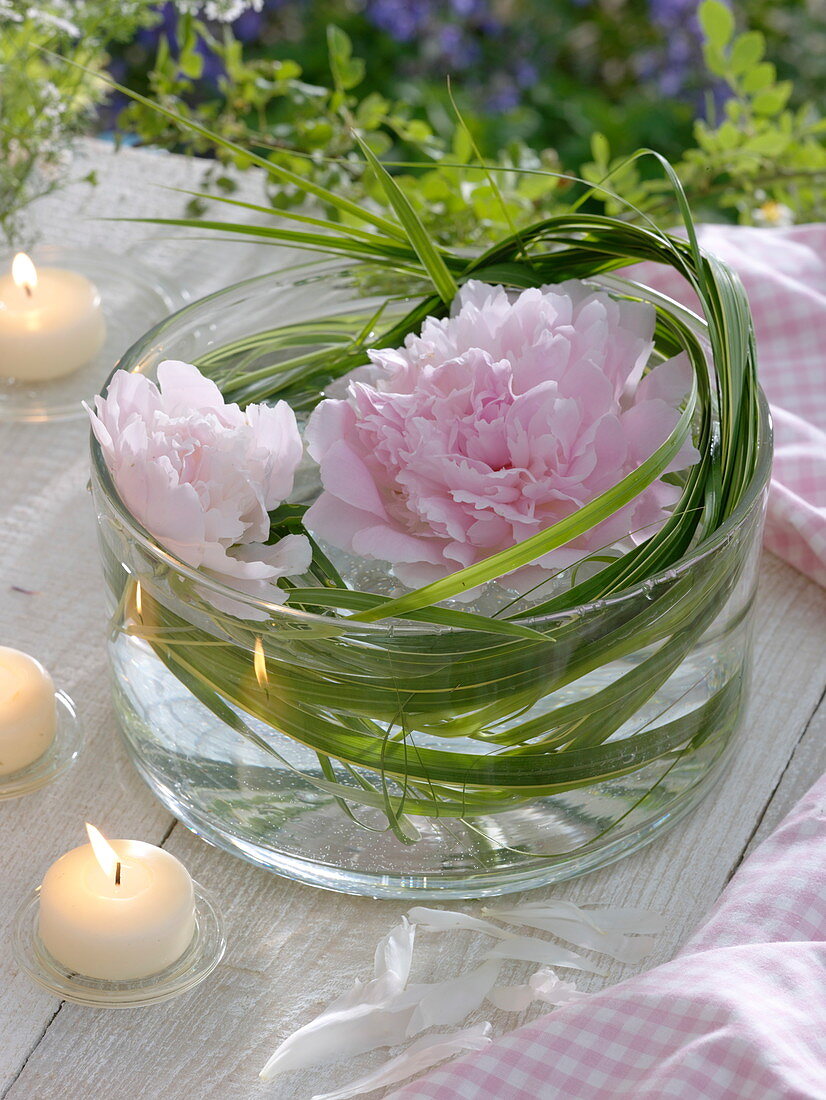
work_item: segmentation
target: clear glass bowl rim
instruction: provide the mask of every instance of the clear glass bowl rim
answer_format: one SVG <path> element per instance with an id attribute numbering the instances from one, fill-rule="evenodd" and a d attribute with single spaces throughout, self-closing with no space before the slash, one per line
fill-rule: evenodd
<path id="1" fill-rule="evenodd" d="M 322 625 L 329 629 L 335 624 L 347 631 L 379 636 L 386 633 L 391 624 L 396 635 L 400 628 L 419 635 L 440 634 L 451 628 L 396 620 L 374 623 L 355 622 L 348 618 L 317 615 L 260 599 L 221 583 L 180 560 L 159 544 L 126 508 L 120 498 L 94 434 L 90 432 L 92 471 L 120 525 L 144 551 L 164 566 L 222 597 L 264 613 L 274 621 L 279 619 Z M 735 510 L 713 534 L 671 566 L 612 596 L 581 604 L 566 610 L 519 620 L 524 626 L 569 621 L 573 617 L 602 612 L 625 603 L 642 593 L 691 571 L 747 522 L 770 477 L 773 434 L 769 406 L 762 388 L 758 387 L 760 418 L 756 467 L 742 499 Z M 272 287 L 301 285 L 302 281 L 313 282 L 330 275 L 345 275 L 354 265 L 347 261 L 335 259 L 300 263 L 242 281 L 191 302 L 156 325 L 127 350 L 113 369 L 100 393 L 105 394 L 114 375 L 120 369 L 130 370 L 163 335 L 168 340 L 180 322 L 207 308 L 214 318 L 214 306 L 223 304 L 241 291 L 253 290 L 265 284 Z M 631 288 L 679 315 L 700 335 L 707 331 L 707 322 L 681 304 L 642 285 L 616 276 L 596 276 L 589 279 L 621 294 Z"/>

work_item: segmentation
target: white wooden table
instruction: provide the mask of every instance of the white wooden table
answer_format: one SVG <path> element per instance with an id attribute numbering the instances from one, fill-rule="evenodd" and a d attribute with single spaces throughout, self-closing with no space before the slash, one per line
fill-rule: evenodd
<path id="1" fill-rule="evenodd" d="M 79 421 L 64 424 L 0 425 L 0 642 L 38 655 L 78 703 L 89 736 L 83 757 L 62 780 L 33 795 L 0 804 L 0 1098 L 11 1100 L 111 1100 L 276 1097 L 302 1099 L 360 1074 L 364 1062 L 287 1076 L 265 1087 L 256 1073 L 279 1041 L 370 968 L 375 943 L 406 910 L 403 904 L 333 895 L 277 878 L 209 847 L 169 817 L 134 773 L 119 742 L 110 698 L 104 651 L 104 606 L 87 481 L 87 425 Z M 556 888 L 553 893 L 576 900 L 650 906 L 666 914 L 669 926 L 649 964 L 669 959 L 712 904 L 745 855 L 767 834 L 826 766 L 826 593 L 775 559 L 765 558 L 757 614 L 754 686 L 743 744 L 725 779 L 698 811 L 666 837 L 612 867 Z M 18 971 L 11 953 L 10 930 L 16 907 L 56 857 L 83 841 L 83 821 L 95 822 L 111 836 L 140 838 L 169 847 L 219 897 L 226 917 L 229 945 L 223 964 L 199 989 L 165 1005 L 137 1010 L 99 1011 L 59 1002 Z M 193 233 L 165 237 L 151 226 L 102 223 L 97 217 L 181 212 L 184 200 L 159 185 L 196 186 L 200 168 L 179 158 L 109 149 L 89 142 L 80 153 L 78 176 L 93 166 L 102 180 L 96 189 L 78 184 L 42 203 L 36 213 L 46 241 L 99 246 L 138 257 L 200 294 L 284 263 L 284 252 L 247 243 L 216 244 Z M 434 980 L 469 966 L 482 948 L 481 940 L 457 934 L 439 939 L 422 937 L 415 980 Z M 244 197 L 259 197 L 260 180 L 248 175 L 241 184 Z M 522 1022 L 522 1018 L 489 1016 L 500 1031 Z M 610 981 L 632 973 L 617 965 Z"/>

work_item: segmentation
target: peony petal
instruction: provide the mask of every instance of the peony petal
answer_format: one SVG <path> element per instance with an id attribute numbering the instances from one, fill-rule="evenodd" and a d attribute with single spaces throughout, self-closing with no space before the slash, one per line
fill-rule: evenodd
<path id="1" fill-rule="evenodd" d="M 691 390 L 693 373 L 690 361 L 686 353 L 682 353 L 677 356 L 659 364 L 646 375 L 636 388 L 634 403 L 655 399 L 659 399 L 676 409 L 686 399 Z"/>
<path id="2" fill-rule="evenodd" d="M 415 985 L 406 990 L 403 999 L 416 1004 L 407 1027 L 407 1037 L 412 1036 L 430 1027 L 456 1024 L 462 1021 L 472 1012 L 479 1008 L 497 980 L 502 962 L 490 960 L 475 969 L 448 980 L 424 985 Z"/>
<path id="3" fill-rule="evenodd" d="M 577 921 L 599 932 L 620 932 L 636 934 L 659 934 L 668 926 L 661 915 L 647 909 L 610 907 L 584 908 L 564 899 L 549 899 L 542 901 L 532 901 L 509 907 L 484 907 L 482 911 L 500 920 L 517 919 L 511 923 L 518 923 L 522 915 L 547 919 L 561 918 L 571 921 Z"/>
<path id="4" fill-rule="evenodd" d="M 554 943 L 527 936 L 514 936 L 502 940 L 499 945 L 486 953 L 485 959 L 528 961 L 543 965 L 556 966 L 579 970 L 600 975 L 605 973 L 578 954 L 570 951 Z"/>
<path id="5" fill-rule="evenodd" d="M 353 538 L 352 543 L 353 551 L 363 556 L 394 562 L 417 563 L 422 562 L 438 564 L 441 556 L 435 539 L 417 538 L 394 529 L 388 525 L 373 525 L 358 532 Z"/>
<path id="6" fill-rule="evenodd" d="M 414 907 L 408 913 L 408 918 L 427 931 L 441 932 L 459 930 L 466 930 L 479 932 L 499 939 L 506 938 L 510 934 L 491 922 L 460 912 L 448 910 L 440 910 L 423 907 Z"/>
<path id="7" fill-rule="evenodd" d="M 405 585 L 410 588 L 420 587 L 442 578 L 453 570 L 444 564 L 434 565 L 418 562 L 420 563 L 394 563 L 392 573 Z M 475 599 L 480 589 L 476 588 L 461 596 L 453 597 L 461 601 Z"/>
<path id="8" fill-rule="evenodd" d="M 355 424 L 354 412 L 346 400 L 325 399 L 318 404 L 310 416 L 304 435 L 309 454 L 316 462 L 320 463 L 331 446 L 338 440 L 349 436 Z"/>
<path id="9" fill-rule="evenodd" d="M 114 445 L 112 435 L 104 422 L 97 413 L 90 407 L 86 401 L 82 401 L 82 406 L 89 416 L 91 427 L 94 435 L 103 450 L 108 464 L 114 456 Z M 95 403 L 102 403 L 102 399 L 98 396 Z"/>
<path id="10" fill-rule="evenodd" d="M 424 1036 L 409 1045 L 403 1052 L 360 1078 L 331 1092 L 315 1095 L 311 1100 L 344 1100 L 395 1084 L 423 1072 L 463 1051 L 474 1051 L 482 1049 L 491 1042 L 491 1025 L 485 1022 L 457 1032 Z"/>
<path id="11" fill-rule="evenodd" d="M 264 504 L 267 510 L 273 510 L 292 493 L 295 472 L 303 456 L 303 447 L 293 410 L 285 401 L 278 401 L 274 407 L 254 403 L 246 407 L 245 413 L 251 428 L 254 442 L 266 453 L 265 474 L 262 485 Z"/>
<path id="12" fill-rule="evenodd" d="M 343 549 L 352 551 L 352 541 L 355 535 L 365 527 L 375 523 L 375 516 L 351 506 L 330 493 L 322 492 L 316 500 L 306 511 L 304 517 L 304 526 L 318 538 L 325 540 Z"/>
<path id="13" fill-rule="evenodd" d="M 339 439 L 329 448 L 321 463 L 321 476 L 324 489 L 351 506 L 370 513 L 382 519 L 386 517 L 385 509 L 370 472 L 365 463 L 345 440 Z"/>
<path id="14" fill-rule="evenodd" d="M 405 921 L 391 932 L 379 945 L 376 955 L 374 979 L 362 985 L 358 983 L 311 1022 L 293 1033 L 279 1046 L 260 1073 L 261 1079 L 268 1080 L 282 1072 L 330 1062 L 380 1047 L 396 1045 L 427 1027 L 458 1023 L 482 1003 L 496 980 L 501 964 L 489 960 L 474 971 L 446 981 L 406 987 L 415 929 Z"/>
<path id="15" fill-rule="evenodd" d="M 243 423 L 244 417 L 237 405 L 227 405 L 220 391 L 215 383 L 201 374 L 197 367 L 181 361 L 165 360 L 158 365 L 157 372 L 158 384 L 162 394 L 164 410 L 173 417 L 188 416 L 195 410 L 201 413 L 214 412 L 225 426 L 238 427 Z"/>
<path id="16" fill-rule="evenodd" d="M 98 414 L 106 423 L 113 436 L 117 436 L 129 419 L 136 417 L 147 423 L 161 407 L 161 399 L 157 385 L 147 377 L 141 374 L 118 370 L 113 376 L 107 388 L 105 397 L 96 397 L 95 401 Z"/>
<path id="17" fill-rule="evenodd" d="M 233 559 L 247 563 L 260 562 L 268 571 L 268 577 L 272 579 L 304 573 L 310 566 L 312 559 L 312 547 L 306 536 L 291 534 L 282 538 L 273 544 L 250 544 L 232 549 L 230 553 Z"/>
<path id="18" fill-rule="evenodd" d="M 361 1002 L 326 1011 L 288 1037 L 276 1050 L 259 1073 L 262 1080 L 270 1080 L 281 1073 L 321 1064 L 327 1064 L 381 1047 L 397 1045 L 405 1040 L 407 1026 L 413 1009 L 393 1011 L 381 1001 L 377 1004 L 362 1000 Z M 373 983 L 366 983 L 365 990 Z"/>
<path id="19" fill-rule="evenodd" d="M 543 968 L 536 971 L 526 984 L 504 987 L 496 987 L 489 992 L 487 999 L 496 1007 L 502 1010 L 512 1012 L 522 1012 L 537 1000 L 555 1006 L 583 999 L 588 996 L 573 984 L 562 980 L 551 969 Z"/>
<path id="20" fill-rule="evenodd" d="M 378 944 L 374 958 L 374 979 L 391 978 L 395 988 L 400 989 L 404 988 L 409 977 L 416 932 L 416 925 L 403 916 L 401 923 L 393 928 Z"/>
<path id="21" fill-rule="evenodd" d="M 628 936 L 622 933 L 596 930 L 589 924 L 575 919 L 571 920 L 559 917 L 544 917 L 528 914 L 507 916 L 507 910 L 497 912 L 498 919 L 513 924 L 548 932 L 577 946 L 604 954 L 626 964 L 636 964 L 648 955 L 656 944 L 652 936 Z"/>

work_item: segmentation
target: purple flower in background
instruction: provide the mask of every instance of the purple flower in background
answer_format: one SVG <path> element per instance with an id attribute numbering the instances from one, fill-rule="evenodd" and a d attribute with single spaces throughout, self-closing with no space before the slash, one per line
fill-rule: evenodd
<path id="1" fill-rule="evenodd" d="M 485 100 L 486 110 L 493 114 L 505 113 L 517 107 L 521 98 L 519 89 L 512 79 L 506 74 L 499 73 L 489 85 L 488 94 Z"/>
<path id="2" fill-rule="evenodd" d="M 696 15 L 699 0 L 649 0 L 649 12 L 654 23 L 666 29 L 671 29 L 675 27 L 684 26 L 687 20 Z"/>
<path id="3" fill-rule="evenodd" d="M 410 41 L 422 33 L 433 12 L 429 0 L 370 0 L 366 9 L 366 14 L 376 27 L 385 31 L 398 41 L 403 42 Z"/>
<path id="4" fill-rule="evenodd" d="M 481 58 L 481 49 L 479 43 L 466 36 L 461 28 L 455 24 L 450 24 L 441 28 L 438 38 L 441 55 L 446 65 L 453 71 L 468 69 L 479 62 Z"/>
<path id="5" fill-rule="evenodd" d="M 538 73 L 535 65 L 523 57 L 518 59 L 514 68 L 514 75 L 517 85 L 521 88 L 528 88 L 533 86 L 538 80 Z"/>
<path id="6" fill-rule="evenodd" d="M 658 50 L 642 54 L 637 61 L 637 70 L 642 78 L 655 82 L 659 91 L 667 97 L 685 96 L 694 83 L 695 95 L 698 74 L 704 72 L 702 53 L 703 36 L 697 15 L 700 0 L 648 0 L 649 14 L 654 26 L 663 33 L 664 45 Z M 711 90 L 719 107 L 730 95 L 722 81 L 716 81 Z M 697 110 L 704 112 L 704 96 L 697 93 Z"/>
<path id="7" fill-rule="evenodd" d="M 244 42 L 254 42 L 260 37 L 265 25 L 265 16 L 263 12 L 258 12 L 252 9 L 243 13 L 235 22 L 232 27 L 233 33 L 238 40 Z"/>

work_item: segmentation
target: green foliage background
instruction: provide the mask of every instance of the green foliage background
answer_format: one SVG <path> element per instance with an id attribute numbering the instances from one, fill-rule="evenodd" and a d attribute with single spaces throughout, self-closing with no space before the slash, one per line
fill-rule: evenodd
<path id="1" fill-rule="evenodd" d="M 162 14 L 144 0 L 116 4 L 81 0 L 71 6 L 77 35 L 36 17 L 64 0 L 43 0 L 38 10 L 19 0 L 0 2 L 0 227 L 12 241 L 25 235 L 24 206 L 34 198 L 72 178 L 61 155 L 73 135 L 113 126 L 119 139 L 195 153 L 212 159 L 211 187 L 228 194 L 234 185 L 223 165 L 245 166 L 252 162 L 145 105 L 114 95 L 93 74 L 108 71 L 185 119 L 349 198 L 381 209 L 387 199 L 357 149 L 357 135 L 388 166 L 436 241 L 480 247 L 515 226 L 567 208 L 570 182 L 547 174 L 552 171 L 600 183 L 611 171 L 611 189 L 663 226 L 675 223 L 673 195 L 649 168 L 621 164 L 640 146 L 656 148 L 675 163 L 698 218 L 772 225 L 820 219 L 826 207 L 826 127 L 818 107 L 826 76 L 826 19 L 806 0 L 781 5 L 759 2 L 732 12 L 718 0 L 702 6 L 697 52 L 678 95 L 663 95 L 656 82 L 639 78 L 640 60 L 663 50 L 663 32 L 651 18 L 658 0 L 590 0 L 585 4 L 508 0 L 503 34 L 483 44 L 477 63 L 450 76 L 425 57 L 427 42 L 397 40 L 368 21 L 364 6 L 338 0 L 280 0 L 261 33 L 245 44 L 230 26 L 202 21 L 182 2 Z M 491 98 L 503 65 L 524 53 L 536 73 L 512 103 L 495 105 Z M 269 195 L 275 208 L 304 203 L 302 188 L 271 182 Z M 590 199 L 590 208 L 629 218 L 628 206 L 605 197 Z M 63 65 L 45 49 L 85 67 L 85 72 Z"/>
<path id="2" fill-rule="evenodd" d="M 764 31 L 738 27 L 734 14 L 719 0 L 709 0 L 699 8 L 703 42 L 696 92 L 707 91 L 704 115 L 685 100 L 657 99 L 653 89 L 634 81 L 630 62 L 637 20 L 615 39 L 597 29 L 591 51 L 560 51 L 558 67 L 530 88 L 516 108 L 499 114 L 481 109 L 467 81 L 411 80 L 405 76 L 398 42 L 388 45 L 374 34 L 369 42 L 357 21 L 355 40 L 335 23 L 306 35 L 293 58 L 287 42 L 249 53 L 226 27 L 221 32 L 188 18 L 180 26 L 177 52 L 164 42 L 147 80 L 151 96 L 171 110 L 328 188 L 380 208 L 386 200 L 376 178 L 358 152 L 358 137 L 389 167 L 436 241 L 482 246 L 513 227 L 568 208 L 570 182 L 547 173 L 569 174 L 597 184 L 609 177 L 619 198 L 591 199 L 591 207 L 628 218 L 628 203 L 665 226 L 676 218 L 673 193 L 656 174 L 624 161 L 641 143 L 658 149 L 674 161 L 698 218 L 772 225 L 818 219 L 826 206 L 826 124 L 803 92 L 817 67 L 804 68 L 804 86 L 798 90 L 767 57 L 768 42 Z M 208 138 L 182 132 L 178 123 L 137 102 L 121 114 L 120 125 L 149 143 L 206 154 L 243 166 L 245 158 L 216 149 Z M 576 8 L 550 4 L 535 14 L 548 38 L 564 10 L 567 23 L 557 29 L 562 42 L 570 40 Z M 269 195 L 277 208 L 305 201 L 300 187 L 273 185 Z M 202 80 L 204 47 L 221 61 L 223 73 L 209 91 Z M 340 4 L 312 5 L 318 19 L 334 14 Z M 219 188 L 231 189 L 231 181 L 217 167 L 212 178 Z M 780 49 L 781 67 L 790 69 Z"/>

